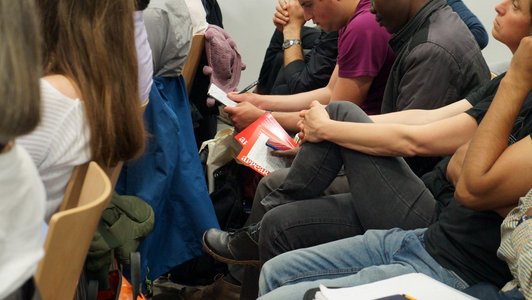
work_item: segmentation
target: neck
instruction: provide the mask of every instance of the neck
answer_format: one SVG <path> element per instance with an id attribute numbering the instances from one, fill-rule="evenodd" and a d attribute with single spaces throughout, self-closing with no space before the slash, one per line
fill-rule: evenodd
<path id="1" fill-rule="evenodd" d="M 352 1 L 345 1 L 344 8 L 345 13 L 344 20 L 345 18 L 345 23 L 346 25 L 351 17 L 352 17 L 356 10 L 360 2 L 360 0 L 354 0 Z"/>
<path id="2" fill-rule="evenodd" d="M 411 19 L 427 4 L 429 0 L 414 0 L 416 1 L 411 1 L 411 3 L 409 19 Z"/>

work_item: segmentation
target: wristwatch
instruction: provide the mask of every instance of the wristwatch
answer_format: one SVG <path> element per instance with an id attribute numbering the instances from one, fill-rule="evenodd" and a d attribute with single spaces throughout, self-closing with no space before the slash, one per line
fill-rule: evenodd
<path id="1" fill-rule="evenodd" d="M 283 50 L 287 49 L 292 46 L 295 45 L 301 45 L 302 43 L 300 39 L 289 39 L 285 41 L 284 41 L 282 45 Z"/>
<path id="2" fill-rule="evenodd" d="M 519 225 L 527 220 L 532 219 L 532 215 L 531 212 L 532 208 L 529 208 L 525 214 L 518 220 L 517 226 L 519 226 Z"/>

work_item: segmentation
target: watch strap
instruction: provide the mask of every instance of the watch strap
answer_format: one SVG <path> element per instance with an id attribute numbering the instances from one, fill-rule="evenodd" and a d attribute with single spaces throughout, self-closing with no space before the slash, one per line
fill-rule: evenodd
<path id="1" fill-rule="evenodd" d="M 286 49 L 287 49 L 294 45 L 301 45 L 302 43 L 303 42 L 299 39 L 287 39 L 289 40 L 285 40 L 282 45 L 283 50 Z"/>

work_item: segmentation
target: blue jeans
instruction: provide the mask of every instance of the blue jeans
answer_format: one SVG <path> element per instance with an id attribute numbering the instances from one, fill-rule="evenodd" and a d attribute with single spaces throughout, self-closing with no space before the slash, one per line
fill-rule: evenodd
<path id="1" fill-rule="evenodd" d="M 320 283 L 330 287 L 346 287 L 359 285 L 414 272 L 423 273 L 454 288 L 461 290 L 467 288 L 468 284 L 453 272 L 444 268 L 427 253 L 424 247 L 424 234 L 427 229 L 420 229 L 405 231 L 397 228 L 389 230 L 369 230 L 363 235 L 349 238 L 305 249 L 296 250 L 282 254 L 270 260 L 263 266 L 259 282 L 259 300 L 280 299 L 288 300 L 293 299 L 301 300 L 308 289 L 318 287 Z"/>

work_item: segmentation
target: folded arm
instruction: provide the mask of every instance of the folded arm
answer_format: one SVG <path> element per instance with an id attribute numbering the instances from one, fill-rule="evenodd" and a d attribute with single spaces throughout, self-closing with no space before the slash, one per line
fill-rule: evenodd
<path id="1" fill-rule="evenodd" d="M 518 114 L 527 96 L 532 88 L 532 37 L 527 37 L 522 40 L 519 48 L 513 58 L 509 71 L 501 83 L 494 99 L 490 107 L 473 138 L 463 161 L 462 170 L 456 184 L 455 198 L 467 207 L 479 210 L 496 210 L 516 204 L 520 196 L 525 195 L 530 188 L 532 180 L 532 161 L 529 157 L 532 150 L 532 141 L 529 135 L 508 147 L 508 139 Z"/>

